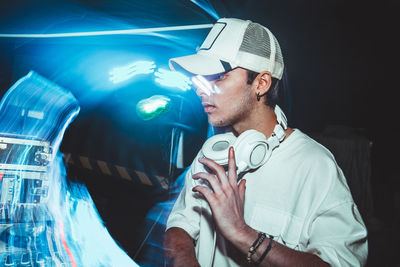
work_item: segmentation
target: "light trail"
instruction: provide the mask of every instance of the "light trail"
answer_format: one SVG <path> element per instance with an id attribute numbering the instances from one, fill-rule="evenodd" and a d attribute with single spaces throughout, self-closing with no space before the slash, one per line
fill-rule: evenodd
<path id="1" fill-rule="evenodd" d="M 124 66 L 113 68 L 109 73 L 110 77 L 109 80 L 115 84 L 118 83 L 128 80 L 135 76 L 139 74 L 148 74 L 154 72 L 154 68 L 156 67 L 155 63 L 151 61 L 137 61 L 130 64 Z"/>
<path id="2" fill-rule="evenodd" d="M 175 71 L 171 71 L 166 69 L 160 68 L 153 74 L 156 76 L 155 81 L 161 85 L 163 86 L 170 87 L 175 87 L 181 89 L 182 91 L 186 91 L 191 89 L 191 84 L 192 84 L 189 78 L 182 73 Z"/>

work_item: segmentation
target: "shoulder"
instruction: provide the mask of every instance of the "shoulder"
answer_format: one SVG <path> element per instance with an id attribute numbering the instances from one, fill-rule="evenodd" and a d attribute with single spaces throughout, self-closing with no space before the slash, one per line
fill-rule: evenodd
<path id="1" fill-rule="evenodd" d="M 302 161 L 315 163 L 317 162 L 336 165 L 335 159 L 332 153 L 325 147 L 316 141 L 306 134 L 296 128 L 295 131 L 281 144 L 283 152 L 289 153 L 293 157 L 301 157 Z"/>
<path id="2" fill-rule="evenodd" d="M 321 188 L 335 188 L 338 186 L 347 191 L 348 186 L 342 170 L 338 165 L 333 154 L 325 147 L 304 133 L 299 130 L 295 130 L 288 138 L 287 141 L 289 141 L 284 148 L 287 150 L 285 159 L 289 162 L 295 162 L 301 175 L 304 175 L 308 183 L 316 184 Z"/>

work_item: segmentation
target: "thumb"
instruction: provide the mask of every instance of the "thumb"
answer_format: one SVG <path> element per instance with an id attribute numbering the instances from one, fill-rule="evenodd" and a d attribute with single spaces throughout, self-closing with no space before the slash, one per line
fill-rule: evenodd
<path id="1" fill-rule="evenodd" d="M 244 202 L 245 196 L 245 191 L 246 185 L 245 187 L 246 181 L 245 179 L 242 179 L 239 183 L 238 187 L 239 195 L 242 201 L 243 202 Z"/>

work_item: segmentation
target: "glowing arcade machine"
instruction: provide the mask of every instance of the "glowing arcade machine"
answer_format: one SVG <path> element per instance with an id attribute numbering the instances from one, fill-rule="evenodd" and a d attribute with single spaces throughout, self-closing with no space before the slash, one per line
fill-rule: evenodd
<path id="1" fill-rule="evenodd" d="M 0 266 L 30 267 L 75 266 L 137 266 L 115 243 L 104 227 L 87 192 L 85 197 L 71 197 L 72 191 L 65 178 L 65 169 L 59 147 L 66 128 L 77 115 L 80 109 L 77 101 L 71 93 L 32 71 L 10 88 L 0 103 Z M 83 190 L 74 188 L 77 192 Z"/>
<path id="2" fill-rule="evenodd" d="M 71 121 L 79 113 L 79 106 L 72 94 L 46 80 L 33 72 L 18 81 L 5 95 L 0 106 L 0 250 L 0 266 L 69 266 L 66 262 L 66 256 L 61 237 L 56 228 L 58 223 L 53 210 L 59 201 L 51 191 L 57 189 L 60 183 L 54 173 L 58 167 L 54 163 L 60 142 L 66 128 Z"/>
<path id="3" fill-rule="evenodd" d="M 59 246 L 50 246 L 41 240 L 47 240 L 48 228 L 48 224 L 52 223 L 51 217 L 47 215 L 42 208 L 43 204 L 48 200 L 50 183 L 47 171 L 50 155 L 50 147 L 49 142 L 36 140 L 24 139 L 17 136 L 9 137 L 2 135 L 0 138 L 0 186 L 1 190 L 0 197 L 0 261 L 4 264 L 1 266 L 31 266 L 30 263 L 35 262 L 39 266 L 47 266 L 49 257 L 53 257 L 61 264 L 63 260 L 59 253 Z M 24 160 L 19 159 L 19 155 L 24 155 Z"/>

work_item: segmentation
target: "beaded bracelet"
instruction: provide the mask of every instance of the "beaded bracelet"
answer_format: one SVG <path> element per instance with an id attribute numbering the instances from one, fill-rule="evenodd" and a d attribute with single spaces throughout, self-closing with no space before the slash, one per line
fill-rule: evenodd
<path id="1" fill-rule="evenodd" d="M 273 238 L 275 238 L 271 235 L 267 236 L 269 237 L 270 241 L 266 249 L 257 261 L 254 262 L 255 265 L 259 265 L 263 260 L 271 249 L 272 247 Z"/>
<path id="2" fill-rule="evenodd" d="M 249 249 L 247 256 L 247 261 L 248 263 L 252 263 L 251 256 L 255 253 L 257 249 L 262 243 L 265 239 L 267 234 L 260 232 L 259 231 L 257 239 L 255 240 Z"/>

